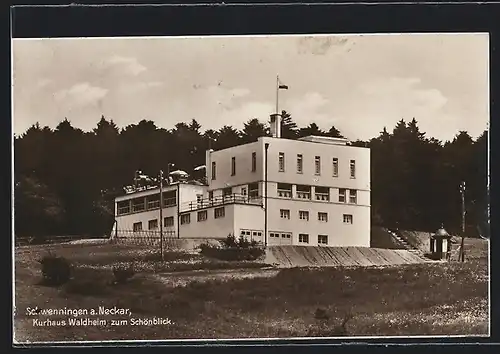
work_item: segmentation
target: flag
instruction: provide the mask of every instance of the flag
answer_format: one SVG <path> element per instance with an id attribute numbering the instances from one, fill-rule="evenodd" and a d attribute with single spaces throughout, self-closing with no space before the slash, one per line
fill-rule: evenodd
<path id="1" fill-rule="evenodd" d="M 282 83 L 278 78 L 278 87 L 279 89 L 283 89 L 288 90 L 289 87 L 287 87 L 289 86 Z"/>

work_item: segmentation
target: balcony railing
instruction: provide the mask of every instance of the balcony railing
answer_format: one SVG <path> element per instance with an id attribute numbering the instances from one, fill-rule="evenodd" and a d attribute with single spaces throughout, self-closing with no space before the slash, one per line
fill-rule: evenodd
<path id="1" fill-rule="evenodd" d="M 180 212 L 191 211 L 195 210 L 209 207 L 236 203 L 243 204 L 258 205 L 262 205 L 262 197 L 252 198 L 247 195 L 235 194 L 229 194 L 231 195 L 220 196 L 209 198 L 205 198 L 190 202 L 186 202 L 181 204 L 180 208 Z"/>
<path id="2" fill-rule="evenodd" d="M 316 200 L 325 201 L 329 201 L 329 194 L 327 193 L 315 193 L 315 196 Z"/>
<path id="3" fill-rule="evenodd" d="M 287 198 L 292 198 L 292 191 L 290 190 L 282 190 L 278 189 L 277 191 L 278 197 Z"/>
<path id="4" fill-rule="evenodd" d="M 310 201 L 311 197 L 311 193 L 310 192 L 306 192 L 298 191 L 296 192 L 297 198 L 302 199 L 309 199 Z"/>

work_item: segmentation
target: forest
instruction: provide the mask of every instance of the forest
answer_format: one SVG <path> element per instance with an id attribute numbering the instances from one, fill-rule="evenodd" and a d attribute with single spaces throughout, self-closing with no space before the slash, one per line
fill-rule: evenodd
<path id="1" fill-rule="evenodd" d="M 158 128 L 152 120 L 143 120 L 120 129 L 113 121 L 102 116 L 93 130 L 86 132 L 74 126 L 66 118 L 53 129 L 35 124 L 14 140 L 14 207 L 16 236 L 27 236 L 39 238 L 58 235 L 90 237 L 109 235 L 114 221 L 114 198 L 123 193 L 124 186 L 132 184 L 135 172 L 139 170 L 149 176 L 156 176 L 162 168 L 165 172 L 169 163 L 174 163 L 176 168 L 191 173 L 195 167 L 205 163 L 205 151 L 209 148 L 222 149 L 254 141 L 261 136 L 269 135 L 269 127 L 257 118 L 249 119 L 241 131 L 227 125 L 218 130 L 207 129 L 202 132 L 202 126 L 195 120 L 178 123 L 171 129 Z M 353 141 L 353 145 L 369 147 L 371 151 L 371 207 L 373 225 L 423 231 L 434 231 L 443 224 L 450 233 L 460 233 L 462 222 L 460 183 L 465 180 L 466 235 L 489 237 L 488 209 L 489 195 L 487 186 L 488 176 L 488 132 L 484 131 L 475 141 L 466 131 L 458 131 L 453 140 L 442 142 L 420 131 L 417 120 L 402 119 L 393 127 L 382 127 L 379 135 L 367 141 Z M 282 111 L 282 138 L 295 139 L 309 135 L 342 137 L 342 132 L 333 126 L 327 131 L 322 131 L 315 123 L 299 128 L 289 112 Z"/>

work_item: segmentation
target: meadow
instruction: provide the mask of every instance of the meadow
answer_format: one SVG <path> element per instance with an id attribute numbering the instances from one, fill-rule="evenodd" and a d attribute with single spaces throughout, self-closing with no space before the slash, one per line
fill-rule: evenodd
<path id="1" fill-rule="evenodd" d="M 46 341 L 105 340 L 204 339 L 301 337 L 446 335 L 488 335 L 488 279 L 487 248 L 478 248 L 465 263 L 451 262 L 417 264 L 389 267 L 340 267 L 275 269 L 262 262 L 226 262 L 209 259 L 194 252 L 166 251 L 163 262 L 156 251 L 144 247 L 107 244 L 62 244 L 20 247 L 15 250 L 15 313 L 14 317 L 15 341 L 20 343 Z M 51 309 L 98 309 L 99 307 L 128 309 L 132 315 L 110 315 L 82 316 L 94 319 L 106 319 L 106 325 L 75 326 L 39 325 L 45 319 L 56 321 L 68 320 L 71 315 L 47 315 L 44 311 Z M 73 278 L 67 283 L 57 288 L 41 284 L 40 265 L 37 261 L 49 251 L 69 259 L 73 266 Z M 136 275 L 123 284 L 114 284 L 113 265 L 135 262 Z M 163 319 L 163 323 L 154 325 L 138 324 L 137 319 Z"/>

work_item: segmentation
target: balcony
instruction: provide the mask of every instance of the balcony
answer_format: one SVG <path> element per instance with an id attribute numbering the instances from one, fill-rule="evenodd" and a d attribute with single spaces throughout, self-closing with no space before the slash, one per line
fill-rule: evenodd
<path id="1" fill-rule="evenodd" d="M 193 211 L 199 209 L 215 206 L 225 205 L 230 204 L 242 204 L 255 205 L 262 206 L 262 197 L 253 198 L 246 195 L 236 194 L 229 194 L 231 195 L 220 196 L 209 198 L 205 198 L 194 201 L 182 203 L 180 207 L 180 212 Z"/>
<path id="2" fill-rule="evenodd" d="M 315 193 L 315 199 L 321 201 L 328 201 L 330 200 L 329 195 L 328 193 Z"/>
<path id="3" fill-rule="evenodd" d="M 292 191 L 290 190 L 282 190 L 278 189 L 277 191 L 278 197 L 287 198 L 292 198 Z"/>
<path id="4" fill-rule="evenodd" d="M 296 193 L 298 199 L 306 199 L 310 200 L 311 198 L 311 194 L 310 192 L 298 191 Z"/>

